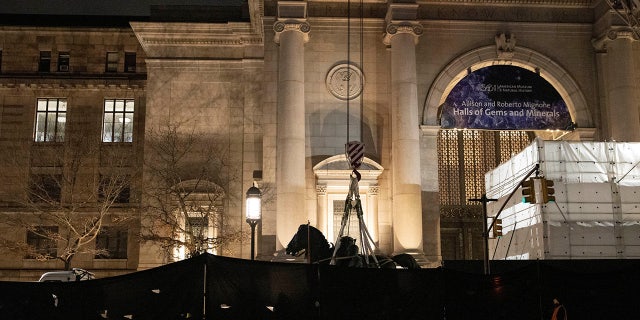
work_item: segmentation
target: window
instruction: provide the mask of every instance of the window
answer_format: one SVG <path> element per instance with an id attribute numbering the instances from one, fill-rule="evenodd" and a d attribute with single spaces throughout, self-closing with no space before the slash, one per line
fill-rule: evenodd
<path id="1" fill-rule="evenodd" d="M 106 99 L 104 103 L 103 137 L 103 142 L 133 142 L 133 128 L 134 106 L 134 100 L 130 99 Z"/>
<path id="2" fill-rule="evenodd" d="M 39 174 L 32 174 L 30 178 L 30 184 L 29 195 L 32 202 L 43 203 L 53 203 L 60 202 L 61 198 L 61 175 Z"/>
<path id="3" fill-rule="evenodd" d="M 103 227 L 100 231 L 96 238 L 96 250 L 104 251 L 95 256 L 96 259 L 127 259 L 128 230 L 123 227 Z"/>
<path id="4" fill-rule="evenodd" d="M 58 232 L 58 227 L 50 226 L 39 226 L 27 231 L 27 244 L 30 249 L 26 257 L 28 259 L 44 259 L 55 258 L 57 255 L 57 243 L 54 239 Z"/>
<path id="5" fill-rule="evenodd" d="M 38 69 L 39 72 L 50 72 L 51 58 L 51 51 L 40 51 L 40 55 Z"/>
<path id="6" fill-rule="evenodd" d="M 189 235 L 197 239 L 208 238 L 208 221 L 207 217 L 196 217 L 192 216 L 188 218 L 188 222 L 187 229 Z"/>
<path id="7" fill-rule="evenodd" d="M 2 72 L 2 49 L 0 49 L 0 72 Z"/>
<path id="8" fill-rule="evenodd" d="M 35 137 L 35 142 L 63 142 L 64 138 L 66 119 L 67 102 L 66 99 L 53 98 L 51 99 L 38 99 L 37 102 Z"/>
<path id="9" fill-rule="evenodd" d="M 61 72 L 69 72 L 69 64 L 70 56 L 68 52 L 60 52 L 58 58 L 58 71 Z"/>
<path id="10" fill-rule="evenodd" d="M 136 53 L 134 52 L 125 52 L 125 64 L 124 68 L 125 72 L 136 72 Z"/>
<path id="11" fill-rule="evenodd" d="M 106 66 L 105 71 L 108 72 L 117 72 L 118 64 L 119 60 L 119 56 L 118 52 L 107 52 L 106 59 Z"/>
<path id="12" fill-rule="evenodd" d="M 130 188 L 129 184 L 130 178 L 126 177 L 117 178 L 105 176 L 101 176 L 99 192 L 99 201 L 113 201 L 113 203 L 129 203 L 130 197 Z"/>

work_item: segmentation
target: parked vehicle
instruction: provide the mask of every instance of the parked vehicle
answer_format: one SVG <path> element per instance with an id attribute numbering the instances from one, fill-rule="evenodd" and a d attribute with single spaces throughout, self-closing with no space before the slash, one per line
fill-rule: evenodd
<path id="1" fill-rule="evenodd" d="M 38 281 L 41 282 L 62 282 L 81 281 L 95 279 L 94 274 L 90 272 L 83 269 L 77 268 L 73 268 L 72 270 L 64 271 L 55 271 L 47 272 L 42 275 Z"/>

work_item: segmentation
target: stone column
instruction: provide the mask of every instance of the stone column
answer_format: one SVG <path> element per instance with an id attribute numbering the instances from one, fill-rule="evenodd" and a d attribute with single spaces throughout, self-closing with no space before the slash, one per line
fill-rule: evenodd
<path id="1" fill-rule="evenodd" d="M 377 247 L 379 244 L 378 205 L 378 195 L 380 186 L 373 185 L 368 188 L 367 194 L 367 212 L 368 210 L 367 228 Z"/>
<path id="2" fill-rule="evenodd" d="M 419 119 L 417 89 L 416 59 L 415 46 L 423 30 L 420 24 L 407 20 L 397 21 L 393 19 L 396 15 L 405 18 L 417 12 L 417 4 L 391 4 L 389 10 L 387 24 L 385 42 L 391 49 L 391 119 L 392 151 L 393 221 L 394 253 L 408 252 L 423 256 L 421 188 L 420 167 Z"/>
<path id="3" fill-rule="evenodd" d="M 276 220 L 277 250 L 284 248 L 290 239 L 297 231 L 299 225 L 307 223 L 307 212 L 305 208 L 305 106 L 304 83 L 304 43 L 308 41 L 309 25 L 304 19 L 278 20 L 274 25 L 275 35 L 275 42 L 279 44 L 278 67 L 276 167 Z"/>
<path id="4" fill-rule="evenodd" d="M 328 229 L 327 225 L 328 219 L 327 215 L 328 205 L 328 201 L 327 196 L 326 185 L 316 185 L 317 205 L 317 216 L 316 227 L 321 231 L 327 235 Z"/>
<path id="5" fill-rule="evenodd" d="M 440 126 L 429 126 L 423 125 L 420 127 L 422 132 L 421 141 L 421 155 L 422 171 L 421 175 L 422 185 L 423 223 L 423 248 L 428 264 L 424 265 L 431 267 L 437 267 L 442 265 L 441 244 L 440 219 L 440 208 L 438 172 L 438 161 L 437 144 L 438 134 L 440 130 Z"/>
<path id="6" fill-rule="evenodd" d="M 630 142 L 640 142 L 640 130 L 639 95 L 640 85 L 636 82 L 634 70 L 636 70 L 633 51 L 633 42 L 637 40 L 633 31 L 622 29 L 614 29 L 608 31 L 605 35 L 595 42 L 596 49 L 606 52 L 605 70 L 600 70 L 605 76 L 604 87 L 607 98 L 607 105 L 605 117 L 609 133 L 607 140 Z"/>

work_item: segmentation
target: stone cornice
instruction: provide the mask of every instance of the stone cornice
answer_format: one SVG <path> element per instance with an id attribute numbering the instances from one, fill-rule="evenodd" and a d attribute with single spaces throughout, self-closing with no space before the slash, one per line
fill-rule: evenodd
<path id="1" fill-rule="evenodd" d="M 122 82 L 98 81 L 69 81 L 67 80 L 62 82 L 52 79 L 27 79 L 29 78 L 14 79 L 10 81 L 0 78 L 0 89 L 43 89 L 66 90 L 136 90 L 145 89 L 146 85 L 145 81 Z"/>
<path id="2" fill-rule="evenodd" d="M 453 3 L 468 4 L 494 4 L 517 5 L 534 5 L 557 6 L 589 7 L 593 6 L 592 5 L 593 0 L 420 0 L 419 3 L 445 3 L 449 4 Z"/>
<path id="3" fill-rule="evenodd" d="M 181 57 L 202 58 L 244 58 L 243 47 L 260 47 L 263 43 L 263 38 L 259 30 L 255 30 L 250 23 L 241 22 L 219 23 L 169 23 L 147 22 L 131 22 L 131 27 L 148 57 L 166 57 L 177 58 Z"/>
<path id="4" fill-rule="evenodd" d="M 496 21 L 570 23 L 592 23 L 594 8 L 591 0 L 459 0 L 418 0 L 414 5 L 418 6 L 416 20 L 458 20 L 481 21 Z M 333 17 L 346 17 L 350 11 L 353 19 L 359 18 L 361 10 L 364 18 L 373 19 L 373 18 L 382 19 L 386 17 L 389 5 L 386 1 L 371 1 L 365 0 L 361 9 L 359 3 L 352 2 L 348 11 L 348 0 L 340 1 L 307 1 L 308 14 L 306 18 Z M 274 1 L 265 0 L 265 16 L 277 16 L 277 7 Z"/>

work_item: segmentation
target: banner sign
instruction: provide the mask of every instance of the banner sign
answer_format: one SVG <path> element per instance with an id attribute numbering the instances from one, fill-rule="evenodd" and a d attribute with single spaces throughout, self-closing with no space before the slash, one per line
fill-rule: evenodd
<path id="1" fill-rule="evenodd" d="M 555 88 L 538 74 L 520 67 L 505 65 L 495 65 L 482 68 L 470 73 L 457 83 L 447 97 L 441 108 L 440 122 L 443 129 L 463 128 L 497 130 L 541 130 L 546 129 L 573 130 L 573 124 L 567 106 Z"/>

